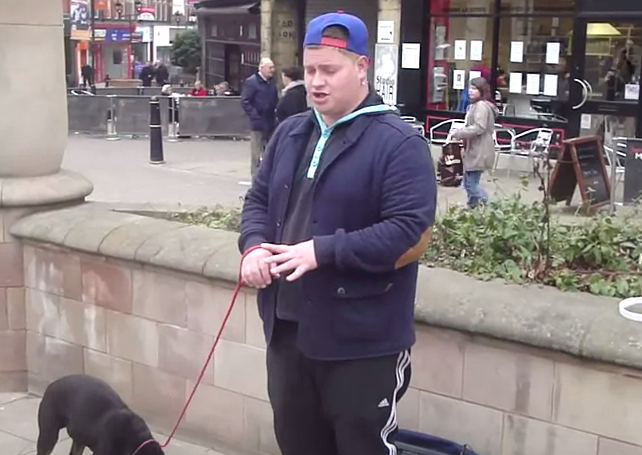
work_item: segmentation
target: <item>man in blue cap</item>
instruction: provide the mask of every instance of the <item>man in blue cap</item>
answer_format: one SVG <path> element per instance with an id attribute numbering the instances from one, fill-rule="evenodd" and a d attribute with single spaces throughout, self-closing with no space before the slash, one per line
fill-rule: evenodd
<path id="1" fill-rule="evenodd" d="M 304 42 L 305 85 L 314 110 L 290 117 L 277 128 L 245 200 L 239 246 L 244 255 L 241 277 L 247 285 L 258 288 L 258 304 L 267 343 L 268 392 L 273 410 L 276 436 L 282 455 L 380 455 L 397 453 L 393 440 L 397 430 L 397 404 L 410 380 L 410 349 L 414 342 L 414 305 L 419 259 L 425 250 L 436 207 L 436 184 L 432 161 L 426 141 L 370 91 L 367 75 L 369 65 L 367 28 L 359 18 L 340 12 L 321 15 L 309 23 Z"/>

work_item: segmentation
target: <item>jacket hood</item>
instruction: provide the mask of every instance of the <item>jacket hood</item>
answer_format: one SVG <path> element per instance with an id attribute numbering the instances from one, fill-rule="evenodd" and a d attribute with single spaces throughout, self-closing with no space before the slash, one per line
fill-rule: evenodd
<path id="1" fill-rule="evenodd" d="M 304 81 L 300 80 L 296 80 L 298 81 L 293 81 L 291 82 L 286 86 L 282 89 L 282 95 L 283 95 L 293 88 L 298 87 L 304 86 Z"/>

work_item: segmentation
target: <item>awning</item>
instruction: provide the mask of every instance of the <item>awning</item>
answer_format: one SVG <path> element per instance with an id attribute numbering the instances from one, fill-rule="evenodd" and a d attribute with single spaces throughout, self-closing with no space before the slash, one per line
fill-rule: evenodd
<path id="1" fill-rule="evenodd" d="M 213 2 L 201 2 L 196 10 L 196 16 L 205 16 L 227 14 L 248 14 L 246 13 L 256 14 L 260 13 L 260 1 L 254 1 L 241 4 L 242 5 L 226 6 L 208 6 Z"/>

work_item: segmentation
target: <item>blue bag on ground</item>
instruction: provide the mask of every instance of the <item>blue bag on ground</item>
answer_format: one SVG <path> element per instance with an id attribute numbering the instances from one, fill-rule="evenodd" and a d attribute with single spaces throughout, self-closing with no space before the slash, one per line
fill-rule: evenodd
<path id="1" fill-rule="evenodd" d="M 466 445 L 461 445 L 445 439 L 417 432 L 400 429 L 396 437 L 396 445 L 399 452 L 398 455 L 479 455 Z"/>

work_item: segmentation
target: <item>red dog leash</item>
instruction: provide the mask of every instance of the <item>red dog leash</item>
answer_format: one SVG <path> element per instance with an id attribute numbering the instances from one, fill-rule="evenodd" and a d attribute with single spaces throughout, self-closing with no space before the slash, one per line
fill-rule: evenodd
<path id="1" fill-rule="evenodd" d="M 239 270 L 239 276 L 228 308 L 217 333 L 214 341 L 203 366 L 180 414 L 172 430 L 164 443 L 159 446 L 165 449 L 170 443 L 174 437 L 194 397 L 196 392 L 202 381 L 206 373 L 208 367 L 211 361 L 217 345 L 221 337 L 236 302 L 238 296 L 243 286 L 243 282 L 241 270 Z M 136 455 L 146 446 L 157 441 L 154 439 L 149 439 L 141 443 L 131 455 Z M 262 247 L 257 245 L 248 249 L 242 256 L 241 261 L 241 267 L 245 258 L 252 252 Z"/>

